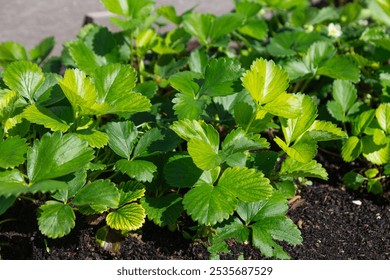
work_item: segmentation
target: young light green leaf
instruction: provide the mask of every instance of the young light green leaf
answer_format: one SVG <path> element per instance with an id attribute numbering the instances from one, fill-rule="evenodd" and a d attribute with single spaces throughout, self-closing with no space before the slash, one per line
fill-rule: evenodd
<path id="1" fill-rule="evenodd" d="M 382 165 L 388 163 L 390 160 L 390 141 L 388 141 L 388 143 L 384 145 L 378 145 L 374 143 L 373 137 L 369 136 L 364 136 L 361 141 L 363 146 L 362 153 L 365 158 L 371 162 L 377 165 Z"/>
<path id="2" fill-rule="evenodd" d="M 187 192 L 184 197 L 183 202 L 184 207 L 193 220 L 201 224 L 206 225 L 214 225 L 217 223 L 229 218 L 229 216 L 233 214 L 237 204 L 237 199 L 234 198 L 228 195 L 226 195 L 225 190 L 211 185 L 205 184 L 196 187 Z"/>
<path id="3" fill-rule="evenodd" d="M 301 177 L 305 178 L 306 177 L 321 178 L 319 179 L 328 180 L 328 174 L 326 170 L 322 166 L 322 165 L 313 160 L 309 162 L 305 163 L 300 162 L 295 160 L 291 158 L 287 158 L 282 164 L 280 172 L 281 176 L 289 179 L 293 179 Z"/>
<path id="4" fill-rule="evenodd" d="M 153 197 L 145 196 L 141 201 L 141 205 L 145 208 L 147 215 L 148 219 L 153 221 L 157 225 L 161 227 L 167 226 L 175 223 L 181 214 L 183 210 L 182 199 L 179 195 L 175 194 L 170 194 L 160 197 Z"/>
<path id="5" fill-rule="evenodd" d="M 205 94 L 212 97 L 217 96 L 222 96 L 229 95 L 235 93 L 235 89 L 237 85 L 242 73 L 241 66 L 239 62 L 235 60 L 227 58 L 222 58 L 218 59 L 215 59 L 210 62 L 206 68 L 205 73 L 205 78 L 204 83 L 201 89 L 199 94 Z"/>
<path id="6" fill-rule="evenodd" d="M 26 98 L 30 103 L 34 103 L 35 95 L 39 88 L 43 83 L 45 78 L 41 68 L 39 66 L 28 61 L 18 61 L 12 63 L 8 65 L 3 74 L 4 81 L 9 88 L 14 91 L 18 94 Z"/>
<path id="7" fill-rule="evenodd" d="M 182 93 L 191 96 L 196 96 L 200 88 L 198 84 L 193 80 L 198 79 L 199 79 L 203 76 L 199 73 L 187 71 L 183 71 L 185 72 L 179 72 L 173 75 L 169 78 L 169 81 L 172 87 Z"/>
<path id="8" fill-rule="evenodd" d="M 183 120 L 177 121 L 172 124 L 170 128 L 181 138 L 188 142 L 194 139 L 202 140 L 210 145 L 213 149 L 217 151 L 219 147 L 219 135 L 218 131 L 214 129 L 212 125 L 207 124 L 203 121 L 187 120 Z"/>
<path id="9" fill-rule="evenodd" d="M 376 109 L 375 114 L 377 119 L 380 126 L 385 132 L 386 134 L 390 135 L 390 103 L 383 103 L 379 105 L 380 106 Z"/>
<path id="10" fill-rule="evenodd" d="M 184 187 L 190 187 L 194 186 L 202 174 L 202 170 L 197 167 L 190 156 L 185 154 L 181 155 L 179 154 L 170 158 L 167 163 L 164 167 L 164 175 L 167 182 L 170 186 L 179 188 Z"/>
<path id="11" fill-rule="evenodd" d="M 25 156 L 28 148 L 28 146 L 25 139 L 20 138 L 18 135 L 14 137 L 10 137 L 0 142 L 0 168 L 6 169 L 15 167 L 21 164 L 26 160 Z"/>
<path id="12" fill-rule="evenodd" d="M 65 132 L 69 130 L 70 126 L 70 125 L 66 123 L 67 122 L 61 119 L 51 111 L 45 107 L 38 105 L 34 104 L 29 106 L 25 109 L 23 113 L 23 117 L 32 123 L 36 123 L 37 124 L 42 125 L 47 128 L 54 132 L 57 131 Z"/>
<path id="13" fill-rule="evenodd" d="M 84 167 L 88 162 L 92 160 L 94 151 L 88 147 L 88 143 L 71 134 L 63 136 L 60 132 L 56 132 L 53 134 L 46 133 L 40 140 L 35 140 L 33 147 L 28 150 L 27 155 L 27 173 L 31 182 L 38 182 L 42 180 L 60 177 L 74 172 Z"/>
<path id="14" fill-rule="evenodd" d="M 130 177 L 142 182 L 150 182 L 152 181 L 154 177 L 154 173 L 157 171 L 157 167 L 151 162 L 142 160 L 136 160 L 130 161 L 126 160 L 122 159 L 124 160 L 120 160 L 115 164 L 115 168 L 122 172 L 126 174 Z"/>
<path id="15" fill-rule="evenodd" d="M 126 231 L 130 231 L 138 229 L 142 226 L 145 221 L 145 209 L 140 205 L 136 203 L 132 203 L 124 206 L 108 214 L 106 218 L 107 225 L 114 229 L 119 230 Z"/>
<path id="16" fill-rule="evenodd" d="M 288 76 L 287 72 L 278 66 L 272 61 L 268 61 L 262 58 L 256 60 L 251 66 L 250 70 L 247 71 L 242 78 L 243 85 L 248 91 L 254 100 L 261 105 L 272 101 L 280 95 L 285 92 L 288 86 Z"/>
<path id="17" fill-rule="evenodd" d="M 26 50 L 22 44 L 15 42 L 4 42 L 0 44 L 0 66 L 6 67 L 9 63 L 20 60 L 28 60 L 28 56 Z"/>
<path id="18" fill-rule="evenodd" d="M 103 132 L 93 129 L 82 129 L 84 130 L 79 130 L 75 132 L 75 135 L 79 138 L 88 142 L 89 146 L 93 147 L 94 148 L 102 148 L 107 145 L 108 141 L 109 143 L 109 138 L 107 134 Z"/>
<path id="19" fill-rule="evenodd" d="M 356 118 L 353 123 L 352 130 L 352 134 L 354 135 L 358 135 L 364 132 L 365 130 L 371 123 L 374 120 L 376 111 L 372 109 L 370 110 L 365 111 L 358 116 Z"/>
<path id="20" fill-rule="evenodd" d="M 12 117 L 13 113 L 15 109 L 16 102 L 18 101 L 19 97 L 14 91 L 10 91 L 0 96 L 0 122 L 3 122 L 11 117 Z"/>
<path id="21" fill-rule="evenodd" d="M 210 143 L 201 139 L 193 139 L 188 142 L 188 152 L 192 158 L 197 167 L 203 170 L 209 170 L 214 168 L 221 164 L 222 160 L 218 152 L 218 147 L 210 145 Z"/>
<path id="22" fill-rule="evenodd" d="M 317 107 L 315 104 L 313 99 L 309 96 L 301 94 L 296 94 L 297 98 L 301 101 L 301 113 L 298 117 L 293 119 L 289 118 L 290 119 L 281 119 L 282 129 L 287 145 L 293 142 L 303 135 L 309 128 L 314 122 L 317 115 Z"/>
<path id="23" fill-rule="evenodd" d="M 45 204 L 39 207 L 38 216 L 38 223 L 40 231 L 45 235 L 51 238 L 59 238 L 64 236 L 68 234 L 75 225 L 75 214 L 72 208 L 68 205 L 55 201 L 47 201 Z"/>
<path id="24" fill-rule="evenodd" d="M 269 180 L 264 177 L 263 173 L 259 172 L 254 169 L 243 168 L 239 167 L 235 167 L 231 168 L 227 168 L 221 176 L 218 183 L 218 188 L 221 188 L 225 193 L 237 198 L 242 201 L 248 202 L 252 202 L 266 199 L 270 197 L 272 193 L 272 187 Z"/>
<path id="25" fill-rule="evenodd" d="M 133 149 L 134 142 L 138 135 L 138 131 L 134 124 L 130 121 L 126 121 L 122 122 L 111 122 L 107 124 L 105 130 L 109 138 L 109 142 L 108 143 L 111 149 L 118 155 L 129 160 Z"/>
<path id="26" fill-rule="evenodd" d="M 362 150 L 363 149 L 362 144 L 358 137 L 354 136 L 350 136 L 343 145 L 341 154 L 344 161 L 349 162 L 353 161 L 355 159 L 361 154 Z"/>
<path id="27" fill-rule="evenodd" d="M 118 190 L 114 184 L 107 180 L 97 180 L 87 185 L 80 190 L 78 192 L 72 201 L 72 204 L 79 206 L 89 206 L 95 209 L 104 210 L 98 212 L 102 212 L 109 208 L 117 208 L 119 204 L 120 199 L 120 195 Z"/>
<path id="28" fill-rule="evenodd" d="M 275 137 L 274 140 L 282 150 L 283 150 L 293 159 L 303 163 L 307 163 L 311 161 L 315 156 L 317 152 L 317 147 L 316 142 L 311 140 L 309 141 L 304 141 L 296 143 L 292 146 L 290 147 L 282 140 L 278 137 Z"/>
<path id="29" fill-rule="evenodd" d="M 292 94 L 282 93 L 278 96 L 272 101 L 266 104 L 263 108 L 266 111 L 276 116 L 287 118 L 296 118 L 300 116 L 302 112 L 302 103 L 299 97 L 296 96 Z"/>
<path id="30" fill-rule="evenodd" d="M 90 115 L 96 112 L 93 108 L 96 102 L 98 97 L 96 89 L 91 80 L 85 73 L 77 69 L 67 69 L 65 73 L 64 78 L 58 80 L 60 86 L 62 90 L 72 106 L 75 112 L 79 112 L 84 115 Z"/>
<path id="31" fill-rule="evenodd" d="M 268 28 L 267 24 L 265 20 L 263 20 L 255 18 L 256 19 L 248 19 L 243 26 L 238 28 L 238 30 L 241 34 L 249 36 L 260 41 L 264 40 L 267 36 L 268 32 Z"/>

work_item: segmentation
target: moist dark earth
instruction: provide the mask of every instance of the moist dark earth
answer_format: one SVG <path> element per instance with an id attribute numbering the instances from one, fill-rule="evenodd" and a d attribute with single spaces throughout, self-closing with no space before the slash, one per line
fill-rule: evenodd
<path id="1" fill-rule="evenodd" d="M 382 196 L 369 195 L 364 191 L 347 191 L 342 185 L 337 183 L 344 171 L 335 164 L 331 166 L 328 162 L 330 181 L 335 182 L 333 186 L 323 184 L 315 181 L 313 186 L 300 187 L 296 195 L 289 203 L 290 207 L 288 215 L 300 228 L 304 244 L 293 246 L 281 243 L 292 259 L 301 260 L 390 260 L 390 193 L 388 189 Z M 37 206 L 23 201 L 8 211 L 1 219 L 16 219 L 0 224 L 0 259 L 69 259 L 73 260 L 98 259 L 157 260 L 175 259 L 196 260 L 209 259 L 209 254 L 205 245 L 201 240 L 186 240 L 180 232 L 172 232 L 167 229 L 161 229 L 148 221 L 141 230 L 120 241 L 120 248 L 114 252 L 100 248 L 95 239 L 95 233 L 101 226 L 88 222 L 84 216 L 77 216 L 76 225 L 70 234 L 61 239 L 55 240 L 43 237 L 38 230 L 35 213 Z M 263 259 L 259 251 L 249 245 L 239 244 L 233 240 L 229 240 L 230 253 L 221 255 L 221 259 Z"/>

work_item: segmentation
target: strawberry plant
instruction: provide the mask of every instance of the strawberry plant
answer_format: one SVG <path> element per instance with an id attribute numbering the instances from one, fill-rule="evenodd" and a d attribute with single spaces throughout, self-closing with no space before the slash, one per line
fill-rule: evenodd
<path id="1" fill-rule="evenodd" d="M 23 46 L 12 41 L 0 44 L 1 81 L 0 90 L 0 215 L 23 199 L 31 200 L 38 206 L 37 221 L 40 231 L 49 238 L 60 238 L 70 233 L 80 215 L 99 215 L 104 220 L 95 238 L 104 247 L 111 231 L 125 235 L 132 231 L 141 230 L 146 218 L 161 227 L 180 232 L 187 238 L 201 238 L 214 259 L 229 249 L 226 240 L 233 238 L 240 242 L 249 242 L 269 258 L 290 258 L 278 241 L 299 245 L 302 241 L 299 229 L 287 216 L 288 202 L 302 186 L 310 187 L 312 180 L 328 180 L 328 173 L 316 157 L 319 151 L 336 150 L 345 162 L 360 160 L 368 164 L 361 170 L 351 170 L 343 176 L 346 186 L 356 190 L 363 185 L 371 192 L 380 193 L 384 190 L 382 182 L 389 174 L 390 124 L 389 89 L 388 6 L 380 1 L 368 1 L 368 7 L 358 1 L 341 6 L 333 5 L 317 8 L 304 1 L 235 1 L 236 11 L 219 16 L 188 11 L 179 16 L 174 7 L 164 6 L 154 9 L 154 1 L 100 1 L 115 16 L 111 20 L 121 30 L 114 32 L 105 27 L 89 24 L 81 29 L 75 40 L 65 42 L 61 58 L 47 58 L 54 42 L 51 38 L 44 40 L 28 54 Z M 175 26 L 163 35 L 159 29 L 167 21 Z"/>

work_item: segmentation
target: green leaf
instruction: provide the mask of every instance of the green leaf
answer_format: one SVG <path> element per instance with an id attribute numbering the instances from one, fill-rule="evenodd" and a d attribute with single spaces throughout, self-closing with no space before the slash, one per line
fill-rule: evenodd
<path id="1" fill-rule="evenodd" d="M 331 116 L 337 120 L 342 122 L 346 122 L 350 120 L 345 114 L 342 107 L 338 102 L 334 100 L 329 100 L 326 105 L 327 109 Z"/>
<path id="2" fill-rule="evenodd" d="M 269 257 L 273 257 L 281 259 L 289 258 L 289 256 L 284 252 L 282 247 L 272 240 L 285 241 L 291 244 L 302 244 L 302 238 L 300 232 L 290 219 L 285 216 L 287 212 L 288 208 L 286 197 L 282 194 L 278 192 L 274 192 L 273 196 L 266 201 L 256 202 L 258 203 L 257 207 L 259 210 L 253 219 L 256 223 L 252 225 L 252 239 L 253 245 L 259 248 L 264 256 Z"/>
<path id="3" fill-rule="evenodd" d="M 0 142 L 0 168 L 8 169 L 9 168 L 13 168 L 25 162 L 26 157 L 25 157 L 28 147 L 25 139 L 20 138 L 18 135 L 14 137 L 10 137 Z"/>
<path id="4" fill-rule="evenodd" d="M 192 139 L 188 144 L 188 152 L 192 158 L 197 167 L 203 170 L 207 170 L 212 169 L 216 167 L 222 163 L 222 160 L 218 153 L 218 148 L 213 147 L 210 143 L 201 139 Z"/>
<path id="5" fill-rule="evenodd" d="M 137 19 L 141 17 L 147 13 L 150 12 L 154 4 L 154 1 L 150 0 L 139 1 L 137 0 L 101 0 L 102 4 L 104 5 L 107 10 L 115 14 L 121 15 L 133 19 Z"/>
<path id="6" fill-rule="evenodd" d="M 383 103 L 379 105 L 380 106 L 376 109 L 375 114 L 377 119 L 380 126 L 385 132 L 386 134 L 390 135 L 390 103 Z"/>
<path id="7" fill-rule="evenodd" d="M 286 140 L 287 144 L 289 144 L 293 142 L 303 135 L 310 127 L 314 122 L 317 115 L 317 107 L 314 102 L 314 101 L 311 97 L 306 95 L 298 94 L 297 97 L 301 102 L 301 114 L 296 118 L 282 119 L 281 121 L 283 133 Z"/>
<path id="8" fill-rule="evenodd" d="M 15 42 L 4 42 L 0 44 L 0 66 L 6 67 L 9 63 L 20 60 L 28 60 L 28 56 L 26 50 L 22 44 Z"/>
<path id="9" fill-rule="evenodd" d="M 214 225 L 217 223 L 229 218 L 229 216 L 233 214 L 237 204 L 237 200 L 234 198 L 226 194 L 224 189 L 216 187 L 206 184 L 201 185 L 196 187 L 187 192 L 184 197 L 183 202 L 184 207 L 193 220 L 201 224 L 206 225 Z"/>
<path id="10" fill-rule="evenodd" d="M 365 177 L 355 172 L 351 171 L 344 175 L 342 179 L 348 189 L 358 190 L 362 185 L 366 179 Z"/>
<path id="11" fill-rule="evenodd" d="M 60 86 L 62 90 L 72 106 L 72 107 L 75 112 L 79 112 L 84 115 L 88 115 L 95 114 L 96 112 L 93 107 L 98 97 L 96 89 L 90 78 L 83 72 L 77 69 L 67 69 L 65 73 L 64 78 L 58 80 Z"/>
<path id="12" fill-rule="evenodd" d="M 93 129 L 82 129 L 84 130 L 80 130 L 76 131 L 75 135 L 79 138 L 88 142 L 89 146 L 93 147 L 94 148 L 103 148 L 109 142 L 109 138 L 107 134 L 103 132 Z"/>
<path id="13" fill-rule="evenodd" d="M 35 95 L 39 88 L 43 83 L 45 78 L 41 68 L 37 65 L 27 61 L 18 61 L 12 63 L 8 65 L 3 74 L 4 81 L 9 88 L 14 91 L 18 94 L 26 98 L 31 104 L 35 99 Z"/>
<path id="14" fill-rule="evenodd" d="M 332 93 L 335 100 L 341 107 L 344 113 L 345 116 L 352 107 L 356 101 L 357 97 L 357 91 L 355 87 L 352 83 L 352 82 L 344 80 L 335 80 L 333 84 L 333 91 Z"/>
<path id="15" fill-rule="evenodd" d="M 195 96 L 198 92 L 200 87 L 199 86 L 194 80 L 195 79 L 199 79 L 202 77 L 199 73 L 187 71 L 183 71 L 185 72 L 179 72 L 173 75 L 169 78 L 169 81 L 173 88 L 179 91 L 180 92 L 190 96 Z"/>
<path id="16" fill-rule="evenodd" d="M 302 61 L 298 61 L 292 60 L 285 65 L 285 68 L 291 81 L 295 81 L 300 79 L 307 78 L 311 77 L 313 74 L 312 70 L 308 64 Z"/>
<path id="17" fill-rule="evenodd" d="M 367 188 L 368 192 L 372 193 L 376 195 L 382 194 L 383 192 L 383 187 L 382 183 L 378 180 L 368 180 L 367 184 Z"/>
<path id="18" fill-rule="evenodd" d="M 248 228 L 237 218 L 235 218 L 225 222 L 221 225 L 216 228 L 216 234 L 213 235 L 211 241 L 212 245 L 207 248 L 211 254 L 218 254 L 228 252 L 228 246 L 226 242 L 229 239 L 234 238 L 235 241 L 240 242 L 244 242 L 249 240 L 250 232 L 249 228 Z"/>
<path id="19" fill-rule="evenodd" d="M 215 16 L 210 14 L 206 14 L 195 12 L 191 13 L 183 16 L 183 26 L 187 32 L 198 39 L 201 44 L 206 45 L 208 44 L 208 41 L 212 27 Z"/>
<path id="20" fill-rule="evenodd" d="M 157 225 L 161 227 L 167 226 L 175 223 L 180 216 L 183 210 L 182 199 L 179 195 L 175 194 L 169 194 L 164 196 L 158 197 L 153 197 L 145 196 L 141 201 L 141 205 L 145 208 L 147 215 L 148 219 L 153 221 Z"/>
<path id="21" fill-rule="evenodd" d="M 0 196 L 0 216 L 2 215 L 13 205 L 17 198 L 16 196 L 10 196 L 8 197 Z"/>
<path id="22" fill-rule="evenodd" d="M 31 49 L 29 53 L 32 61 L 39 63 L 46 59 L 53 49 L 55 45 L 55 38 L 53 37 L 47 37 L 32 49 Z"/>
<path id="23" fill-rule="evenodd" d="M 302 104 L 300 98 L 292 94 L 282 93 L 278 96 L 272 101 L 266 104 L 263 108 L 263 109 L 272 114 L 276 116 L 278 116 L 286 118 L 296 118 L 300 116 L 302 111 Z"/>
<path id="24" fill-rule="evenodd" d="M 281 148 L 293 159 L 303 163 L 307 163 L 311 161 L 315 156 L 317 152 L 317 146 L 315 141 L 303 141 L 296 143 L 291 147 L 290 147 L 282 140 L 278 137 L 275 137 L 274 140 L 278 145 Z"/>
<path id="25" fill-rule="evenodd" d="M 191 52 L 188 63 L 191 70 L 193 72 L 201 74 L 204 74 L 208 63 L 208 57 L 205 51 L 201 49 L 195 49 L 197 50 Z"/>
<path id="26" fill-rule="evenodd" d="M 285 241 L 291 244 L 302 244 L 302 238 L 300 232 L 294 223 L 290 220 L 283 217 L 278 217 L 276 218 L 271 218 L 265 219 L 260 222 L 255 223 L 252 227 L 252 242 L 255 247 L 259 248 L 262 254 L 267 257 L 273 257 L 279 259 L 290 259 L 289 255 L 285 252 L 282 247 L 272 240 Z"/>
<path id="27" fill-rule="evenodd" d="M 272 61 L 268 61 L 262 58 L 256 60 L 251 66 L 250 70 L 245 73 L 242 79 L 243 84 L 250 94 L 255 101 L 260 104 L 268 103 L 272 101 L 286 91 L 288 84 L 288 76 L 287 72 L 278 66 Z"/>
<path id="28" fill-rule="evenodd" d="M 179 154 L 170 158 L 167 163 L 164 167 L 164 175 L 167 182 L 170 186 L 179 188 L 184 187 L 189 187 L 194 186 L 202 174 L 202 170 L 197 167 L 194 163 L 191 157 L 187 155 L 179 155 Z"/>
<path id="29" fill-rule="evenodd" d="M 329 41 L 320 41 L 312 44 L 309 48 L 306 55 L 303 60 L 306 64 L 310 65 L 310 69 L 315 72 L 316 69 L 321 66 L 334 57 L 336 50 L 332 43 Z"/>
<path id="30" fill-rule="evenodd" d="M 126 204 L 137 200 L 143 197 L 145 193 L 146 190 L 144 185 L 138 182 L 134 181 L 129 181 L 125 183 L 121 183 L 118 187 L 120 194 L 120 200 L 119 207 L 121 207 Z"/>
<path id="31" fill-rule="evenodd" d="M 68 205 L 63 204 L 59 202 L 53 201 L 47 201 L 45 204 L 39 207 L 38 216 L 38 223 L 40 231 L 45 235 L 51 238 L 59 238 L 64 236 L 68 234 L 75 225 L 75 214 L 72 208 Z"/>
<path id="32" fill-rule="evenodd" d="M 170 21 L 175 24 L 178 25 L 182 22 L 182 18 L 179 16 L 177 14 L 175 7 L 170 5 L 162 5 L 164 6 L 160 6 L 157 10 L 157 13 Z"/>
<path id="33" fill-rule="evenodd" d="M 130 161 L 126 160 L 122 159 L 124 160 L 120 160 L 115 164 L 115 168 L 122 172 L 126 174 L 130 177 L 142 182 L 150 182 L 152 181 L 154 177 L 154 173 L 157 171 L 157 167 L 151 162 L 142 160 L 136 160 Z"/>
<path id="34" fill-rule="evenodd" d="M 56 131 L 60 131 L 65 132 L 69 130 L 70 126 L 70 125 L 65 122 L 65 121 L 61 119 L 51 111 L 48 109 L 44 107 L 39 105 L 34 104 L 29 106 L 25 109 L 23 113 L 23 117 L 29 121 L 37 124 L 42 125 L 47 128 L 54 132 Z"/>
<path id="35" fill-rule="evenodd" d="M 69 52 L 72 58 L 80 70 L 81 70 L 89 74 L 93 73 L 97 68 L 101 66 L 106 64 L 107 62 L 104 57 L 99 56 L 94 53 L 91 49 L 89 49 L 85 42 L 81 40 L 76 40 L 68 43 Z"/>
<path id="36" fill-rule="evenodd" d="M 265 138 L 261 138 L 260 135 L 247 135 L 243 129 L 239 128 L 229 133 L 224 140 L 221 146 L 223 151 L 226 155 L 230 155 L 241 152 L 245 152 L 249 150 L 257 150 L 265 148 L 269 148 L 269 144 Z"/>
<path id="37" fill-rule="evenodd" d="M 348 80 L 357 83 L 360 79 L 360 72 L 358 67 L 354 63 L 351 59 L 346 56 L 339 56 L 337 57 L 333 57 L 326 61 L 323 66 L 322 66 L 317 70 L 317 74 L 327 76 L 334 79 L 344 80 Z"/>
<path id="38" fill-rule="evenodd" d="M 118 155 L 129 160 L 133 149 L 134 142 L 138 135 L 138 131 L 134 124 L 130 121 L 126 121 L 122 122 L 111 122 L 107 124 L 105 130 L 109 138 L 109 142 L 108 143 L 111 149 Z"/>
<path id="39" fill-rule="evenodd" d="M 138 141 L 133 154 L 133 158 L 137 158 L 149 156 L 157 154 L 171 151 L 177 147 L 180 141 L 180 140 L 171 130 L 167 129 L 163 129 L 153 128 L 145 133 Z"/>
<path id="40" fill-rule="evenodd" d="M 219 134 L 217 130 L 213 126 L 206 123 L 202 121 L 188 120 L 183 120 L 177 121 L 172 124 L 170 128 L 181 138 L 189 142 L 194 139 L 202 140 L 207 143 L 217 152 L 219 147 Z"/>
<path id="41" fill-rule="evenodd" d="M 8 119 L 12 116 L 15 109 L 15 106 L 19 98 L 19 97 L 14 91 L 10 91 L 1 96 L 0 94 L 0 122 L 2 122 Z"/>
<path id="42" fill-rule="evenodd" d="M 319 178 L 324 180 L 328 180 L 328 176 L 327 171 L 323 168 L 321 164 L 318 163 L 314 160 L 304 163 L 297 161 L 291 158 L 287 158 L 282 164 L 280 172 L 281 175 L 289 179 L 295 179 L 301 177 L 305 178 L 306 177 L 310 177 Z"/>
<path id="43" fill-rule="evenodd" d="M 390 141 L 385 145 L 376 145 L 372 137 L 367 136 L 362 138 L 363 150 L 363 156 L 368 160 L 373 163 L 377 165 L 382 165 L 388 163 L 390 160 Z"/>
<path id="44" fill-rule="evenodd" d="M 59 132 L 55 132 L 52 136 L 48 133 L 42 136 L 41 140 L 35 140 L 33 147 L 28 150 L 27 155 L 27 173 L 31 182 L 37 182 L 42 180 L 60 177 L 74 172 L 84 167 L 88 162 L 92 160 L 94 151 L 88 147 L 88 143 L 80 139 L 74 135 L 68 134 L 64 136 Z"/>
<path id="45" fill-rule="evenodd" d="M 145 209 L 141 205 L 134 203 L 124 206 L 108 214 L 106 218 L 107 225 L 116 230 L 129 231 L 135 230 L 141 228 L 145 220 Z"/>
<path id="46" fill-rule="evenodd" d="M 330 122 L 324 121 L 316 120 L 307 131 L 307 135 L 312 139 L 316 141 L 326 141 L 337 140 L 347 137 L 346 133 L 334 124 Z"/>
<path id="47" fill-rule="evenodd" d="M 241 34 L 246 35 L 258 40 L 264 40 L 267 36 L 268 32 L 268 28 L 267 24 L 264 20 L 256 19 L 250 19 L 246 21 L 246 23 L 242 27 L 238 28 L 238 30 Z"/>
<path id="48" fill-rule="evenodd" d="M 206 68 L 205 73 L 205 78 L 203 86 L 200 90 L 200 94 L 205 94 L 212 97 L 217 96 L 222 96 L 229 95 L 235 93 L 235 88 L 242 74 L 241 67 L 238 61 L 232 59 L 226 58 L 221 58 L 219 59 L 215 59 L 210 62 Z"/>
<path id="49" fill-rule="evenodd" d="M 80 189 L 72 201 L 72 204 L 78 206 L 89 206 L 95 209 L 99 212 L 103 212 L 109 208 L 117 208 L 119 204 L 120 198 L 120 194 L 114 183 L 107 180 L 98 180 L 91 183 Z"/>
<path id="50" fill-rule="evenodd" d="M 243 15 L 236 13 L 225 13 L 225 14 L 215 17 L 209 34 L 211 40 L 215 40 L 234 31 L 236 29 L 241 26 L 245 18 Z"/>
<path id="51" fill-rule="evenodd" d="M 358 137 L 354 136 L 350 136 L 343 145 L 341 154 L 344 161 L 349 162 L 353 161 L 355 159 L 361 154 L 362 150 L 363 149 L 362 144 Z"/>
<path id="52" fill-rule="evenodd" d="M 182 93 L 178 93 L 172 101 L 176 105 L 172 106 L 175 111 L 175 115 L 177 115 L 179 120 L 186 119 L 199 119 L 205 110 L 206 106 L 208 102 L 208 98 L 203 97 L 197 98 L 193 93 L 187 92 Z"/>
<path id="53" fill-rule="evenodd" d="M 269 180 L 264 177 L 263 173 L 259 172 L 254 169 L 243 168 L 239 167 L 234 167 L 232 168 L 227 168 L 222 175 L 219 180 L 218 184 L 218 188 L 220 188 L 227 194 L 229 194 L 233 197 L 237 197 L 239 200 L 247 202 L 252 202 L 266 199 L 270 197 L 272 193 L 272 187 Z"/>
<path id="54" fill-rule="evenodd" d="M 354 135 L 358 135 L 365 131 L 365 130 L 371 123 L 375 117 L 375 110 L 369 110 L 360 114 L 354 121 L 352 129 L 352 134 Z"/>

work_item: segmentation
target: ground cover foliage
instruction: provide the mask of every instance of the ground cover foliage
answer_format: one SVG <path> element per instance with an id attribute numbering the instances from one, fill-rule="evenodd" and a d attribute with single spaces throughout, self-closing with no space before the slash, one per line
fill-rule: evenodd
<path id="1" fill-rule="evenodd" d="M 314 181 L 328 182 L 328 172 L 318 159 L 318 154 L 338 154 L 346 166 L 341 179 L 348 189 L 380 195 L 384 192 L 390 171 L 390 66 L 390 4 L 380 0 L 344 2 L 323 1 L 315 4 L 305 1 L 235 1 L 236 10 L 219 16 L 189 10 L 179 16 L 173 6 L 154 7 L 154 1 L 100 1 L 114 16 L 111 20 L 121 31 L 111 31 L 106 27 L 90 24 L 83 27 L 75 39 L 65 43 L 61 57 L 49 57 L 55 38 L 46 38 L 29 52 L 18 42 L 0 43 L 0 215 L 22 205 L 19 201 L 31 201 L 37 206 L 36 217 L 40 232 L 49 239 L 63 238 L 73 230 L 81 216 L 97 218 L 100 225 L 95 237 L 99 245 L 115 253 L 120 243 L 112 241 L 112 235 L 127 236 L 141 230 L 146 220 L 180 234 L 190 240 L 202 240 L 210 258 L 219 258 L 230 251 L 229 240 L 256 247 L 263 257 L 284 259 L 291 258 L 280 244 L 300 245 L 302 241 L 300 230 L 287 214 L 291 200 L 303 188 L 310 188 Z M 159 32 L 167 23 L 171 26 L 167 33 Z"/>

